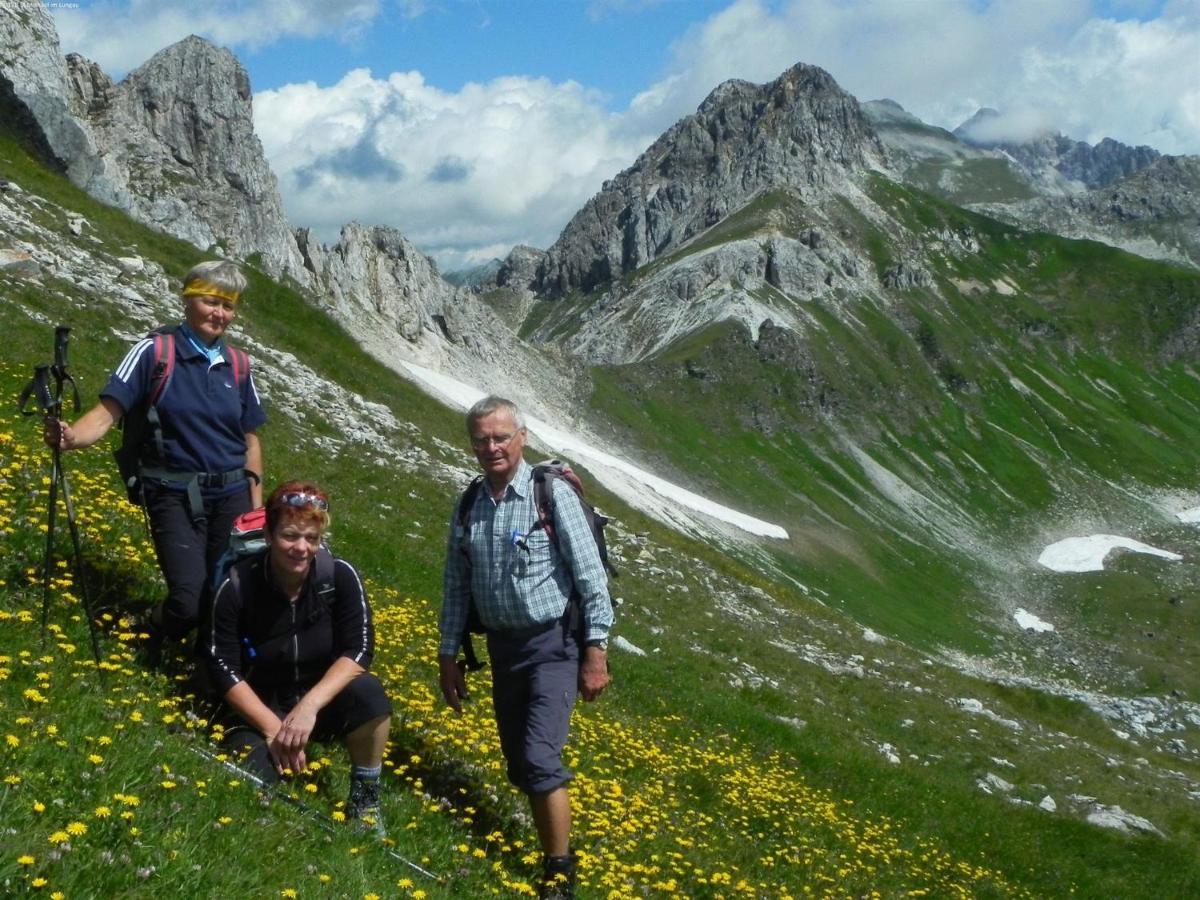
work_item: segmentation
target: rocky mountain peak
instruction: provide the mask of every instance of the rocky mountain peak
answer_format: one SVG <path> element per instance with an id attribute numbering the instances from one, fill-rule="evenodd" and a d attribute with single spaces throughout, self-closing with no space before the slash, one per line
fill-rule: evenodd
<path id="1" fill-rule="evenodd" d="M 303 267 L 282 207 L 277 185 L 254 130 L 249 75 L 230 51 L 192 35 L 160 51 L 116 85 L 95 64 L 75 55 L 68 60 L 73 109 L 89 121 L 108 171 L 121 188 L 122 206 L 138 219 L 204 248 L 214 245 L 237 257 L 261 253 L 263 267 L 271 273 L 303 278 Z"/>
<path id="2" fill-rule="evenodd" d="M 984 143 L 991 139 L 984 134 L 995 126 L 1001 118 L 1000 111 L 990 107 L 980 107 L 972 116 L 951 131 L 955 136 L 969 143 Z"/>
<path id="3" fill-rule="evenodd" d="M 20 122 L 32 145 L 57 162 L 74 182 L 100 201 L 119 207 L 137 219 L 198 246 L 240 257 L 260 254 L 262 267 L 274 275 L 289 274 L 302 281 L 306 274 L 288 224 L 276 184 L 253 128 L 250 77 L 231 52 L 193 35 L 161 51 L 117 84 L 98 65 L 76 54 L 62 58 L 52 16 L 41 4 L 26 4 L 19 13 L 0 15 L 0 104 L 9 122 Z"/>
<path id="4" fill-rule="evenodd" d="M 564 294 L 579 287 L 587 291 L 664 255 L 742 207 L 761 190 L 789 186 L 802 194 L 822 191 L 869 169 L 886 167 L 886 153 L 854 97 L 843 91 L 826 71 L 799 63 L 765 85 L 738 80 L 728 81 L 715 88 L 692 115 L 680 121 L 650 146 L 633 165 L 609 181 L 573 218 L 551 250 L 539 283 L 530 286 L 551 294 Z"/>

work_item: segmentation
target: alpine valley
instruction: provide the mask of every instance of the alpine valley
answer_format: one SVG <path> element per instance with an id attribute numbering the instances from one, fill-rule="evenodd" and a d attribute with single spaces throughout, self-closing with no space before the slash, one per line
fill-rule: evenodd
<path id="1" fill-rule="evenodd" d="M 51 348 L 54 324 L 73 327 L 72 364 L 87 404 L 131 340 L 178 314 L 173 288 L 190 264 L 219 254 L 243 261 L 252 281 L 233 339 L 250 353 L 272 422 L 262 431 L 269 482 L 303 473 L 330 487 L 337 546 L 372 582 L 381 626 L 410 614 L 378 664 L 398 709 L 389 759 L 392 850 L 437 871 L 438 882 L 397 878 L 381 849 L 295 824 L 291 807 L 231 793 L 231 818 L 300 848 L 281 857 L 244 834 L 226 848 L 204 789 L 157 796 L 161 755 L 186 768 L 188 746 L 207 744 L 202 713 L 128 729 L 121 738 L 142 769 L 18 761 L 37 736 L 81 729 L 77 756 L 101 725 L 73 722 L 55 692 L 93 678 L 82 617 L 64 622 L 76 662 L 46 662 L 37 649 L 43 537 L 17 479 L 48 460 L 28 419 L 0 423 L 0 612 L 21 631 L 0 652 L 0 718 L 10 733 L 1 798 L 0 880 L 9 891 L 63 888 L 67 896 L 272 896 L 301 881 L 305 896 L 472 896 L 521 894 L 531 829 L 505 782 L 488 728 L 459 742 L 436 702 L 435 619 L 450 506 L 474 468 L 460 425 L 463 402 L 486 391 L 511 395 L 530 413 L 537 452 L 570 456 L 606 515 L 620 598 L 612 692 L 578 714 L 576 818 L 585 897 L 981 896 L 1200 897 L 1200 512 L 1200 159 L 1050 133 L 1020 145 L 992 139 L 986 109 L 952 133 L 926 124 L 889 99 L 859 102 L 823 70 L 799 62 L 768 84 L 726 81 L 589 199 L 548 249 L 518 246 L 504 259 L 448 278 L 396 229 L 348 222 L 332 245 L 288 219 L 253 126 L 250 78 L 232 53 L 194 36 L 161 51 L 118 83 L 85 58 L 62 55 L 50 14 L 32 3 L 0 14 L 0 321 L 6 339 L 3 383 L 15 394 Z M 135 836 L 106 816 L 62 850 L 54 805 L 113 806 L 112 793 L 143 794 Z M 123 592 L 153 594 L 153 575 L 96 581 L 116 646 Z M 124 662 L 141 695 L 186 708 L 178 683 Z M 101 526 L 85 528 L 85 571 L 99 572 L 117 537 Z M 100 451 L 67 458 L 96 482 L 114 478 Z M 112 682 L 90 700 L 110 724 L 126 703 Z"/>

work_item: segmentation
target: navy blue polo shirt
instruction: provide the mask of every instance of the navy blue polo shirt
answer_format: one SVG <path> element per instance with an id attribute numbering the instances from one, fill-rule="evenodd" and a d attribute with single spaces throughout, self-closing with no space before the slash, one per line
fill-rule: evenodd
<path id="1" fill-rule="evenodd" d="M 178 326 L 173 330 L 175 361 L 173 373 L 157 404 L 162 425 L 165 455 L 164 468 L 187 473 L 221 473 L 244 467 L 246 462 L 246 434 L 257 430 L 267 420 L 249 371 L 241 386 L 236 383 L 232 366 L 228 358 L 211 365 L 207 357 L 193 346 Z M 145 337 L 132 347 L 100 393 L 101 398 L 112 398 L 126 412 L 148 396 L 155 364 L 154 339 Z M 216 493 L 244 489 L 241 484 L 232 484 Z"/>

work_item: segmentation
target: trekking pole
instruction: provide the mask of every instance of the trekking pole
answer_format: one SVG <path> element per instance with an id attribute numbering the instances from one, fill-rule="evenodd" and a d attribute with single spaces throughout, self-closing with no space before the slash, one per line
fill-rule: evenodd
<path id="1" fill-rule="evenodd" d="M 57 513 L 58 493 L 61 487 L 74 554 L 76 582 L 80 591 L 88 624 L 94 660 L 102 678 L 97 630 L 83 568 L 83 561 L 74 507 L 71 497 L 69 483 L 62 465 L 61 450 L 57 441 L 52 448 L 52 470 L 49 489 L 49 503 L 47 515 L 47 536 L 43 567 L 43 593 L 41 623 L 41 641 L 44 647 L 49 614 L 50 588 Z M 46 420 L 53 421 L 56 428 L 62 414 L 62 396 L 65 383 L 70 382 L 74 396 L 75 412 L 80 408 L 78 390 L 68 370 L 68 344 L 70 327 L 58 326 L 55 332 L 55 352 L 53 365 L 43 364 L 36 365 L 34 377 L 21 394 L 20 405 L 23 414 L 30 415 L 24 407 L 32 395 Z M 56 381 L 55 392 L 51 392 L 50 377 Z"/>
<path id="2" fill-rule="evenodd" d="M 201 747 L 191 745 L 189 749 L 203 758 L 216 763 L 233 773 L 251 782 L 268 795 L 281 798 L 305 816 L 313 820 L 324 830 L 330 833 L 336 833 L 336 829 L 317 812 L 276 785 L 269 783 L 263 778 L 248 770 Z M 390 848 L 383 848 L 387 854 L 422 875 L 440 884 L 444 881 L 433 873 Z"/>

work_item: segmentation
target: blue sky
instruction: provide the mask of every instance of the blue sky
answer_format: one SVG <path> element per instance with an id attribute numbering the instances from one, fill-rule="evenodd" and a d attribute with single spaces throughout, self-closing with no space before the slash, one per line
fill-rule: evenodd
<path id="1" fill-rule="evenodd" d="M 585 200 L 726 78 L 766 82 L 797 61 L 820 65 L 860 100 L 889 97 L 928 122 L 952 128 L 982 106 L 999 108 L 1019 127 L 1041 124 L 1093 143 L 1105 136 L 1174 153 L 1200 153 L 1200 0 L 208 0 L 82 0 L 51 5 L 64 52 L 79 51 L 118 78 L 176 40 L 194 32 L 232 50 L 251 74 L 257 129 L 294 225 L 311 227 L 328 242 L 348 220 L 395 226 L 448 270 L 504 254 L 517 242 L 546 247 Z"/>

